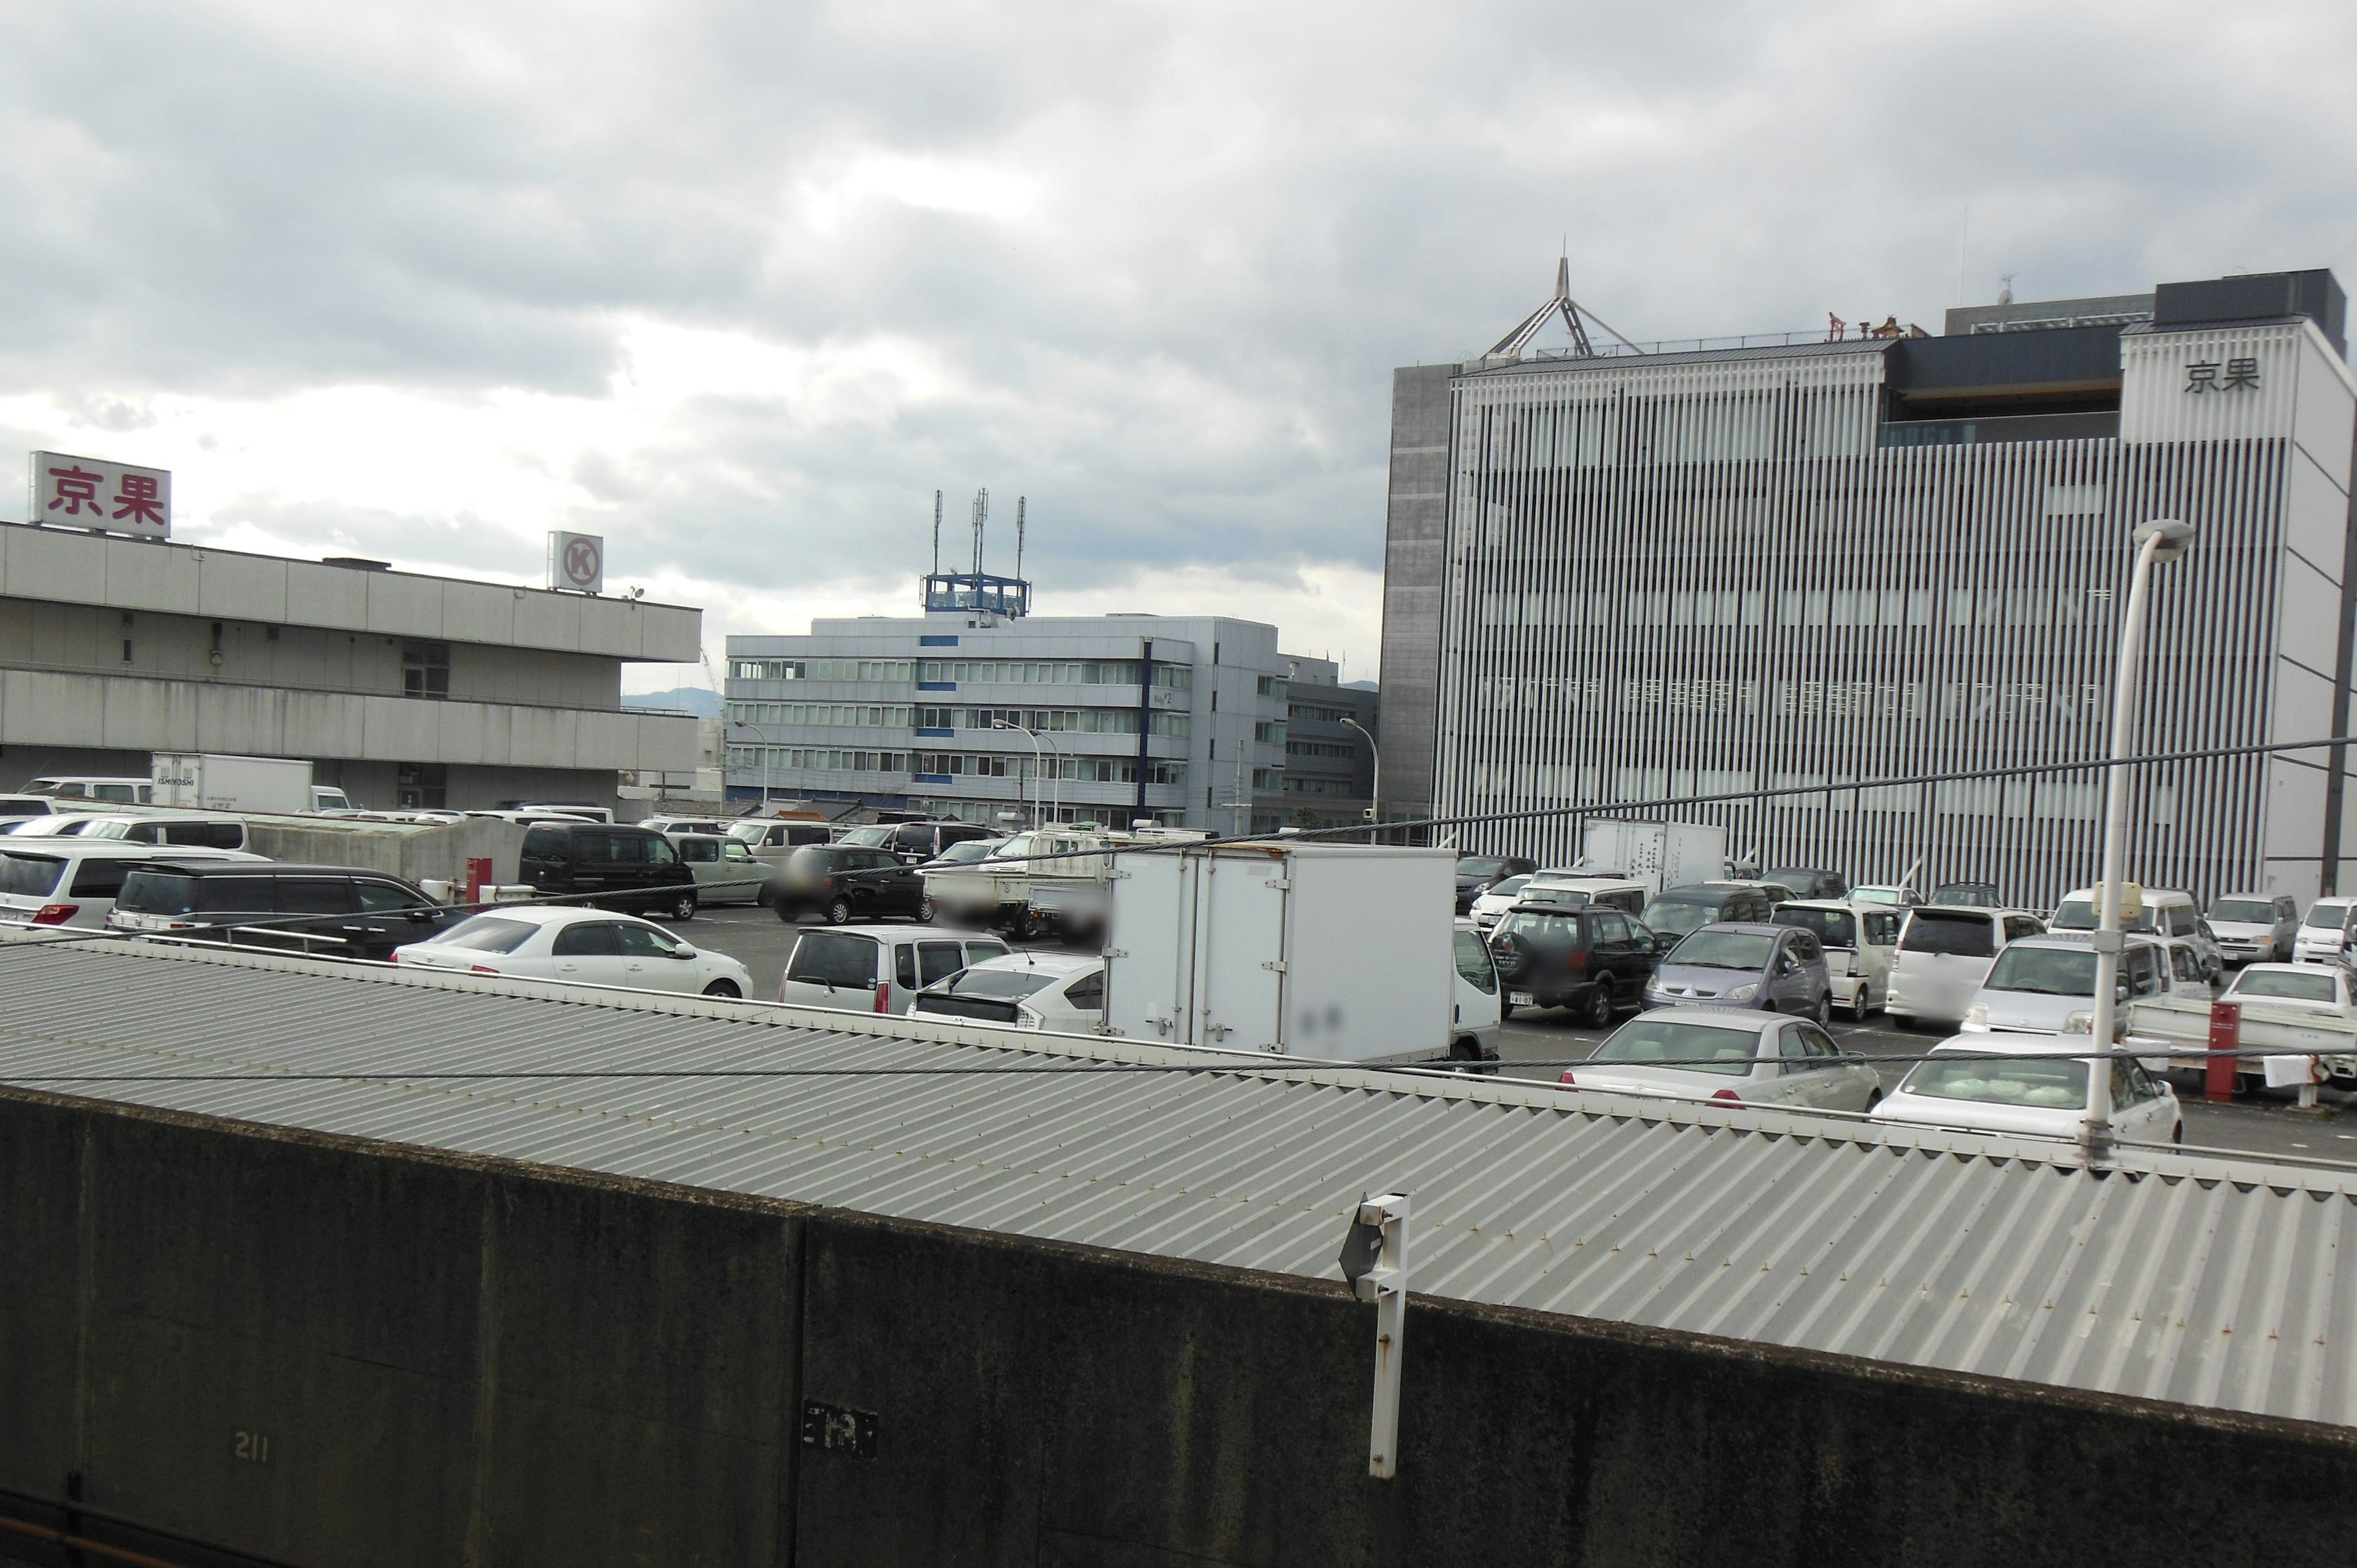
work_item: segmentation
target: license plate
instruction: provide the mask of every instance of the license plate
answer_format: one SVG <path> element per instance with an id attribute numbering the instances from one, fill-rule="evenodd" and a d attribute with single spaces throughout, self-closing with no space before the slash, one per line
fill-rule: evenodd
<path id="1" fill-rule="evenodd" d="M 1512 1004 L 1521 1006 L 1534 1006 L 1536 1004 L 1533 993 L 1522 992 L 1510 993 L 1509 1000 Z"/>

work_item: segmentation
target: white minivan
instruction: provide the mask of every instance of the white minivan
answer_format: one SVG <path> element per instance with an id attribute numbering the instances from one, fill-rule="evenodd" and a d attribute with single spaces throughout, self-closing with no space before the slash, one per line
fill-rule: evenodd
<path id="1" fill-rule="evenodd" d="M 2010 943 L 1996 959 L 1964 1014 L 1962 1028 L 1966 1033 L 2083 1036 L 2092 1033 L 2097 957 L 2086 936 L 2056 933 Z M 2195 970 L 2190 946 L 2175 950 L 2157 938 L 2133 933 L 2124 937 L 2119 969 L 2119 1003 L 2125 1004 L 2155 998 L 2174 990 L 2180 980 L 2206 994 L 2207 987 Z M 2165 1067 L 2165 1042 L 2129 1037 L 2129 1045 L 2159 1052 L 2147 1067 Z"/>
<path id="2" fill-rule="evenodd" d="M 2028 911 L 1955 906 L 1923 906 L 1910 912 L 1893 963 L 1885 1013 L 1903 1027 L 1953 1026 L 1964 1018 L 1998 955 L 2013 941 L 2044 934 L 2044 923 Z"/>
<path id="3" fill-rule="evenodd" d="M 780 1003 L 879 1014 L 909 1014 L 916 992 L 974 962 L 1009 953 L 1008 944 L 991 935 L 935 930 L 907 925 L 849 925 L 801 930 L 782 972 L 778 995 Z"/>
<path id="4" fill-rule="evenodd" d="M 1776 924 L 1799 927 L 1815 933 L 1824 952 L 1834 1003 L 1848 1010 L 1851 1019 L 1862 1023 L 1889 997 L 1891 977 L 1905 910 L 1860 902 L 1854 897 L 1848 899 L 1803 900 L 1779 906 L 1773 918 Z"/>
<path id="5" fill-rule="evenodd" d="M 2295 961 L 2312 962 L 2336 961 L 2344 958 L 2357 937 L 2352 927 L 2357 924 L 2357 902 L 2345 898 L 2319 898 L 2309 909 L 2298 927 L 2294 947 Z"/>
<path id="6" fill-rule="evenodd" d="M 0 843 L 0 922 L 54 928 L 103 928 L 130 871 L 140 865 L 220 861 L 263 862 L 266 857 L 237 851 L 195 846 L 165 846 L 81 838 L 45 838 L 18 843 L 12 834 Z"/>
<path id="7" fill-rule="evenodd" d="M 2215 982 L 2223 972 L 2223 956 L 2190 894 L 2180 890 L 2140 888 L 2138 915 L 2122 919 L 2123 929 L 2190 941 L 2198 950 L 2205 976 Z M 2097 926 L 2096 888 L 2072 890 L 2057 907 L 2050 924 L 2054 930 L 2092 931 Z"/>

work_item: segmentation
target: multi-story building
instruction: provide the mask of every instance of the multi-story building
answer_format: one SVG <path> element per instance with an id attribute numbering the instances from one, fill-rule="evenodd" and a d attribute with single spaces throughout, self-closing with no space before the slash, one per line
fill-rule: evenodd
<path id="1" fill-rule="evenodd" d="M 1395 372 L 1383 656 L 1386 814 L 1448 817 L 1722 796 L 1672 814 L 1727 822 L 1732 849 L 1774 863 L 1834 865 L 1862 879 L 1993 877 L 2016 897 L 2043 903 L 2097 873 L 2101 775 L 2037 769 L 2104 757 L 2131 530 L 2156 517 L 2194 524 L 2191 553 L 2156 576 L 2139 755 L 2261 746 L 2340 735 L 2348 725 L 2352 442 L 2357 389 L 2345 362 L 2342 292 L 2328 272 L 2165 284 L 2147 295 L 1954 311 L 1944 331 L 1641 350 L 1523 352 L 1523 329 L 1479 360 Z M 2316 751 L 2212 756 L 2139 768 L 2130 794 L 2130 871 L 2147 883 L 2211 894 L 2253 886 L 2312 894 L 2342 875 L 2341 759 Z M 1460 842 L 1560 858 L 1577 843 L 1573 816 L 1468 826 Z M 1843 789 L 1843 785 L 2011 770 L 2017 775 Z M 1561 278 L 1552 310 L 1576 323 Z"/>
<path id="2" fill-rule="evenodd" d="M 814 621 L 806 636 L 736 636 L 728 639 L 726 788 L 732 800 L 799 797 L 981 820 L 1093 822 L 1124 826 L 1137 821 L 1215 831 L 1243 831 L 1254 793 L 1275 791 L 1286 760 L 1286 667 L 1273 626 L 1229 618 L 1131 615 L 1063 618 L 1028 615 L 1028 585 L 974 573 L 928 577 L 924 616 Z"/>
<path id="3" fill-rule="evenodd" d="M 147 775 L 154 751 L 201 751 L 310 759 L 318 783 L 339 785 L 362 805 L 486 807 L 525 797 L 614 802 L 619 771 L 694 771 L 698 751 L 693 716 L 622 710 L 619 671 L 630 660 L 692 661 L 700 657 L 700 610 L 396 572 L 369 562 L 298 560 L 49 527 L 5 524 L 0 532 L 0 787 L 48 774 Z"/>
<path id="4" fill-rule="evenodd" d="M 1379 736 L 1378 692 L 1366 687 L 1340 685 L 1339 667 L 1330 660 L 1287 654 L 1287 722 L 1285 766 L 1274 790 L 1263 789 L 1255 794 L 1253 832 L 1270 832 L 1283 827 L 1336 828 L 1362 822 L 1373 804 L 1375 757 L 1370 737 Z"/>

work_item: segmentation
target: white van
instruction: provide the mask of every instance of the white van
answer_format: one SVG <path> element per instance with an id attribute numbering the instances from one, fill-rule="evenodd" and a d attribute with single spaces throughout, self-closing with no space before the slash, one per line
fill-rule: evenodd
<path id="1" fill-rule="evenodd" d="M 43 795 L 55 800 L 91 800 L 121 804 L 153 804 L 156 788 L 150 779 L 89 776 L 50 776 L 33 779 L 23 787 L 22 793 Z"/>
<path id="2" fill-rule="evenodd" d="M 247 848 L 247 827 L 243 817 L 223 813 L 161 812 L 135 817 L 103 816 L 91 819 L 78 836 L 88 842 L 110 841 L 158 845 L 191 846 L 239 850 Z"/>
<path id="3" fill-rule="evenodd" d="M 2299 925 L 2294 946 L 2294 961 L 2328 962 L 2342 960 L 2357 938 L 2357 901 L 2345 898 L 2320 898 L 2311 907 Z"/>
<path id="4" fill-rule="evenodd" d="M 1010 950 L 1006 941 L 985 934 L 943 932 L 906 925 L 849 925 L 801 930 L 782 972 L 777 998 L 781 1003 L 840 1010 L 888 1014 L 909 1014 L 917 991 L 983 959 L 1006 955 Z"/>
<path id="5" fill-rule="evenodd" d="M 18 844 L 12 836 L 0 843 L 0 922 L 51 928 L 103 928 L 129 872 L 138 865 L 210 861 L 264 862 L 265 857 L 242 852 L 197 846 L 160 846 L 77 838 L 48 838 Z"/>
<path id="6" fill-rule="evenodd" d="M 1904 1028 L 1932 1025 L 1949 1027 L 1964 1018 L 1998 955 L 2013 941 L 2044 934 L 2044 923 L 2028 911 L 1955 906 L 1924 906 L 1910 911 L 1891 970 L 1886 1013 Z"/>
<path id="7" fill-rule="evenodd" d="M 1824 950 L 1835 1003 L 1847 1009 L 1853 1021 L 1865 1022 L 1876 1007 L 1887 1002 L 1905 911 L 1853 898 L 1801 900 L 1779 906 L 1773 917 L 1775 924 L 1799 927 L 1815 933 Z"/>
<path id="8" fill-rule="evenodd" d="M 2223 956 L 2190 894 L 2180 890 L 2144 888 L 2139 890 L 2140 911 L 2133 918 L 2123 917 L 2122 929 L 2192 942 L 2199 950 L 2205 975 L 2214 981 L 2223 972 Z M 2071 892 L 2057 908 L 2050 923 L 2056 931 L 2093 930 L 2097 926 L 2096 888 L 2083 888 Z"/>

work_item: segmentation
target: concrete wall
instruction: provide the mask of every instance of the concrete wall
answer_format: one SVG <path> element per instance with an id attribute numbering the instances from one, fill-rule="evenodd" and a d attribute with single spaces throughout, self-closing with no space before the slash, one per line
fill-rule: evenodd
<path id="1" fill-rule="evenodd" d="M 1408 1316 L 1400 1476 L 1365 1477 L 1372 1312 L 1329 1284 L 121 1109 L 0 1090 L 0 1485 L 55 1497 L 77 1471 L 93 1505 L 242 1547 L 317 1563 L 1007 1563 L 1124 1568 L 1329 1563 L 1928 1564 L 2211 1561 L 2297 1567 L 2348 1560 L 2341 1505 L 2357 1481 L 2357 1433 L 2012 1385 L 1522 1312 L 1415 1301 Z M 874 1416 L 872 1455 L 804 1445 L 805 1401 Z"/>
<path id="2" fill-rule="evenodd" d="M 1434 791 L 1440 631 L 1447 595 L 1446 559 L 1452 365 L 1403 368 L 1394 371 L 1391 461 L 1389 472 L 1381 677 L 1385 717 L 1383 811 L 1390 818 L 1429 815 Z"/>
<path id="3" fill-rule="evenodd" d="M 429 877 L 464 883 L 468 860 L 483 856 L 493 860 L 493 881 L 502 885 L 521 883 L 519 858 L 524 827 L 498 818 L 474 818 L 455 823 L 427 826 L 317 819 L 258 818 L 249 820 L 249 848 L 280 863 L 339 865 L 384 871 L 417 884 Z"/>
<path id="4" fill-rule="evenodd" d="M 611 806 L 616 797 L 616 773 L 611 770 L 448 766 L 443 804 L 453 810 L 491 809 L 513 800 L 568 800 Z M 152 758 L 149 751 L 0 745 L 0 791 L 13 790 L 34 777 L 66 775 L 147 777 Z M 385 811 L 398 807 L 400 767 L 396 762 L 315 758 L 314 782 L 343 788 L 357 806 Z"/>

